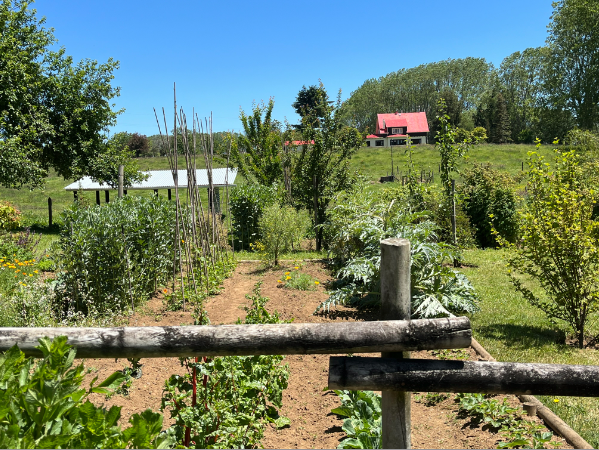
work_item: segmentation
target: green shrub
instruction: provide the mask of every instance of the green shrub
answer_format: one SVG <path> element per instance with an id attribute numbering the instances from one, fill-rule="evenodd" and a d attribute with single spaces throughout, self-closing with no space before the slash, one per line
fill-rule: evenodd
<path id="1" fill-rule="evenodd" d="M 500 243 L 513 249 L 513 254 L 508 260 L 512 282 L 529 302 L 543 311 L 551 321 L 560 320 L 566 323 L 576 335 L 579 347 L 583 348 L 585 344 L 585 331 L 588 323 L 595 320 L 599 311 L 599 222 L 594 213 L 599 196 L 596 186 L 599 181 L 596 164 L 586 167 L 580 164 L 579 159 L 574 151 L 563 152 L 555 150 L 556 157 L 554 165 L 547 164 L 544 158 L 534 152 L 529 153 L 528 189 L 529 195 L 528 208 L 519 214 L 519 238 L 517 246 L 499 238 Z M 517 273 L 532 277 L 540 283 L 546 295 L 539 296 L 529 289 Z"/>
<path id="2" fill-rule="evenodd" d="M 173 443 L 169 434 L 161 434 L 163 416 L 148 409 L 140 414 L 134 414 L 128 422 L 132 425 L 123 431 L 119 425 L 121 407 L 113 406 L 109 409 L 94 406 L 87 398 L 92 393 L 108 394 L 124 380 L 121 372 L 115 372 L 103 382 L 96 385 L 97 377 L 93 379 L 88 389 L 82 389 L 81 384 L 86 374 L 82 363 L 74 367 L 75 351 L 66 344 L 67 338 L 62 336 L 51 341 L 47 338 L 40 339 L 40 344 L 37 348 L 44 356 L 40 359 L 28 358 L 15 346 L 0 356 L 0 448 L 165 448 Z"/>
<path id="3" fill-rule="evenodd" d="M 294 208 L 290 206 L 281 206 L 277 203 L 273 203 L 265 208 L 259 222 L 259 229 L 262 237 L 260 241 L 261 247 L 269 262 L 277 266 L 280 253 L 294 249 L 298 249 L 302 239 L 305 235 L 310 224 L 308 214 L 305 210 L 298 211 Z"/>
<path id="4" fill-rule="evenodd" d="M 0 234 L 0 257 L 17 258 L 21 260 L 34 260 L 37 256 L 37 246 L 41 239 L 41 234 L 36 235 L 30 228 L 26 228 L 25 230 L 17 233 L 6 233 Z"/>
<path id="5" fill-rule="evenodd" d="M 0 200 L 0 230 L 12 230 L 20 226 L 21 222 L 21 212 L 9 202 L 7 201 Z"/>
<path id="6" fill-rule="evenodd" d="M 247 185 L 239 186 L 232 190 L 230 198 L 230 210 L 233 221 L 234 246 L 236 250 L 251 249 L 250 244 L 254 244 L 259 241 L 262 236 L 259 227 L 259 222 L 264 209 L 278 200 L 279 196 L 277 186 L 269 187 L 258 184 L 249 184 Z"/>
<path id="7" fill-rule="evenodd" d="M 58 247 L 57 269 L 64 309 L 87 313 L 94 311 L 99 313 L 120 311 L 135 303 L 145 299 L 153 293 L 157 285 L 164 283 L 173 272 L 173 246 L 174 234 L 173 225 L 175 204 L 159 197 L 144 198 L 140 197 L 126 197 L 102 206 L 82 207 L 76 204 L 62 214 L 64 226 L 61 232 Z"/>
<path id="8" fill-rule="evenodd" d="M 487 140 L 488 139 L 486 131 L 487 130 L 483 127 L 477 127 L 472 130 L 471 135 L 472 138 L 475 143 L 481 143 Z"/>
<path id="9" fill-rule="evenodd" d="M 494 247 L 498 245 L 496 237 L 492 230 L 496 230 L 507 242 L 514 242 L 517 236 L 517 200 L 514 191 L 514 183 L 509 175 L 495 170 L 488 165 L 476 164 L 462 172 L 463 182 L 459 190 L 464 197 L 464 209 L 475 229 L 475 234 L 478 245 L 484 248 L 489 247 Z"/>

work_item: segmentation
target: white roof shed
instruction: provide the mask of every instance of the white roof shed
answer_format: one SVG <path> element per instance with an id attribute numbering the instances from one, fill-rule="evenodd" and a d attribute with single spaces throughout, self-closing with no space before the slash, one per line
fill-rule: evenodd
<path id="1" fill-rule="evenodd" d="M 144 172 L 150 175 L 146 181 L 126 187 L 127 190 L 144 190 L 175 189 L 172 172 L 169 168 L 168 170 L 156 170 Z M 235 180 L 237 173 L 237 168 L 216 168 L 212 170 L 212 179 L 214 187 L 219 187 L 234 186 Z M 87 176 L 63 188 L 68 191 L 76 191 L 80 190 L 87 191 L 112 190 L 116 189 L 108 185 L 92 181 L 90 177 Z M 209 187 L 208 174 L 206 169 L 196 169 L 196 176 L 197 186 L 202 187 Z M 178 187 L 186 188 L 188 183 L 187 176 L 187 171 L 183 169 L 178 171 Z"/>

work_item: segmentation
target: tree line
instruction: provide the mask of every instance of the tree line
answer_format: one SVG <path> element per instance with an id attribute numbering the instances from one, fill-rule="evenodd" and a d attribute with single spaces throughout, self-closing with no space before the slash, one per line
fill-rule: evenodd
<path id="1" fill-rule="evenodd" d="M 344 122 L 355 126 L 363 133 L 374 133 L 377 113 L 399 112 L 425 111 L 433 139 L 439 126 L 436 122 L 438 98 L 444 98 L 453 124 L 470 131 L 479 126 L 485 127 L 490 143 L 531 143 L 537 138 L 550 143 L 556 138 L 563 139 L 571 129 L 596 130 L 599 126 L 599 34 L 596 27 L 599 22 L 599 3 L 587 0 L 562 0 L 555 3 L 548 30 L 549 34 L 545 46 L 518 51 L 506 57 L 498 68 L 483 58 L 450 59 L 398 70 L 377 79 L 366 80 L 341 107 Z"/>

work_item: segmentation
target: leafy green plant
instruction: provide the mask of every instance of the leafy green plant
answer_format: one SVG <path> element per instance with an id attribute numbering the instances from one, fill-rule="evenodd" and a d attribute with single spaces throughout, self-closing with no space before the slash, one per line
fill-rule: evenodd
<path id="1" fill-rule="evenodd" d="M 470 219 L 470 223 L 474 225 L 477 242 L 481 247 L 494 247 L 498 245 L 495 235 L 491 230 L 495 229 L 507 242 L 515 242 L 518 228 L 517 213 L 517 201 L 514 189 L 514 182 L 509 175 L 493 169 L 489 165 L 475 164 L 470 168 L 462 171 L 463 183 L 460 187 L 459 192 L 464 198 L 464 209 Z"/>
<path id="2" fill-rule="evenodd" d="M 269 263 L 277 265 L 280 254 L 294 248 L 299 248 L 301 240 L 306 234 L 310 222 L 306 211 L 298 211 L 294 208 L 290 206 L 282 206 L 277 203 L 273 203 L 265 208 L 259 222 L 259 228 L 262 236 L 260 242 L 261 248 Z"/>
<path id="3" fill-rule="evenodd" d="M 502 433 L 507 440 L 499 444 L 497 448 L 530 448 L 539 449 L 544 448 L 547 443 L 557 447 L 559 443 L 552 441 L 553 433 L 549 431 L 542 431 L 544 427 L 533 422 L 523 419 L 520 414 L 520 410 L 510 406 L 505 398 L 501 402 L 481 394 L 470 394 L 457 394 L 456 399 L 459 403 L 459 411 L 461 415 L 471 416 L 475 422 L 485 424 Z"/>
<path id="4" fill-rule="evenodd" d="M 97 377 L 92 380 L 88 389 L 80 388 L 85 372 L 83 365 L 73 366 L 76 353 L 68 344 L 65 336 L 52 339 L 42 338 L 37 348 L 42 354 L 42 359 L 26 358 L 16 345 L 0 356 L 0 445 L 4 448 L 164 448 L 173 442 L 168 434 L 161 434 L 162 416 L 149 410 L 131 416 L 129 429 L 121 430 L 117 423 L 120 418 L 120 407 L 114 406 L 109 409 L 94 406 L 87 398 L 92 393 L 108 394 L 123 381 L 123 373 L 116 372 L 101 383 L 97 384 Z"/>
<path id="5" fill-rule="evenodd" d="M 284 288 L 289 289 L 301 290 L 303 291 L 310 290 L 314 290 L 319 283 L 318 281 L 313 279 L 310 275 L 303 273 L 298 270 L 292 270 L 284 273 L 280 280 L 277 280 L 282 283 Z"/>
<path id="6" fill-rule="evenodd" d="M 432 392 L 428 392 L 423 396 L 415 396 L 415 400 L 422 403 L 426 406 L 433 406 L 438 404 L 444 401 L 449 398 L 449 395 L 445 393 Z"/>
<path id="7" fill-rule="evenodd" d="M 342 428 L 347 435 L 340 443 L 337 448 L 342 449 L 352 448 L 369 449 L 378 449 L 382 448 L 382 439 L 381 396 L 371 391 L 358 391 L 334 390 L 333 392 L 339 396 L 341 400 L 341 406 L 333 409 L 331 412 L 345 418 Z"/>
<path id="8" fill-rule="evenodd" d="M 147 298 L 154 292 L 157 285 L 164 283 L 173 272 L 173 246 L 174 234 L 171 217 L 174 212 L 174 203 L 158 197 L 145 198 L 130 196 L 101 206 L 83 207 L 76 204 L 62 214 L 64 224 L 57 247 L 57 276 L 63 309 L 88 313 L 96 311 L 100 313 L 123 310 Z"/>
<path id="9" fill-rule="evenodd" d="M 373 193 L 355 191 L 343 194 L 336 199 L 336 205 L 329 213 L 328 232 L 332 237 L 330 250 L 340 268 L 337 273 L 337 279 L 330 297 L 318 307 L 317 311 L 323 308 L 329 310 L 331 306 L 348 304 L 359 307 L 371 307 L 380 305 L 380 241 L 387 238 L 405 238 L 411 241 L 411 279 L 413 316 L 420 317 L 450 316 L 456 313 L 474 313 L 477 309 L 477 295 L 466 277 L 443 264 L 452 261 L 458 256 L 457 250 L 447 244 L 436 242 L 435 224 L 426 220 L 424 213 L 412 213 L 406 206 L 404 189 L 393 189 Z"/>
<path id="10" fill-rule="evenodd" d="M 577 336 L 579 349 L 584 347 L 586 325 L 599 309 L 599 248 L 597 241 L 599 234 L 599 222 L 595 214 L 599 193 L 596 188 L 596 166 L 586 167 L 581 165 L 575 151 L 555 151 L 556 158 L 553 168 L 535 152 L 529 154 L 528 188 L 529 196 L 528 209 L 519 214 L 520 230 L 520 239 L 517 246 L 500 237 L 499 243 L 514 250 L 508 261 L 511 279 L 514 285 L 530 303 L 543 311 L 550 320 L 560 320 L 566 323 Z M 530 276 L 540 283 L 547 296 L 540 297 L 528 288 L 518 273 Z"/>
<path id="11" fill-rule="evenodd" d="M 277 409 L 282 406 L 282 392 L 286 388 L 289 375 L 287 366 L 281 364 L 283 356 L 220 357 L 212 359 L 200 357 L 183 361 L 188 370 L 188 375 L 172 375 L 165 384 L 165 390 L 162 401 L 162 410 L 168 409 L 176 422 L 172 429 L 174 434 L 184 446 L 194 448 L 250 448 L 258 445 L 263 435 L 265 424 L 271 423 L 280 428 L 289 424 L 289 419 L 279 416 Z M 256 284 L 252 294 L 246 297 L 252 301 L 252 307 L 246 307 L 246 324 L 269 323 L 280 323 L 278 313 L 271 314 L 264 308 L 268 299 L 260 295 L 260 282 Z"/>
<path id="12" fill-rule="evenodd" d="M 275 186 L 269 187 L 258 184 L 246 184 L 248 185 L 238 186 L 232 190 L 230 196 L 230 210 L 233 221 L 232 230 L 234 237 L 234 246 L 235 250 L 242 249 L 249 249 L 251 244 L 255 243 L 261 239 L 261 233 L 259 227 L 259 223 L 264 208 L 274 203 L 279 199 L 278 188 Z"/>
<path id="13" fill-rule="evenodd" d="M 11 230 L 20 226 L 21 220 L 21 212 L 11 203 L 7 201 L 0 200 L 0 230 Z"/>

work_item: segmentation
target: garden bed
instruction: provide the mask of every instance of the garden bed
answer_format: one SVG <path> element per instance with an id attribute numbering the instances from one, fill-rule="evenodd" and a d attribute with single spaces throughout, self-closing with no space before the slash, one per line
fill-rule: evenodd
<path id="1" fill-rule="evenodd" d="M 222 293 L 209 299 L 206 305 L 212 324 L 232 323 L 246 314 L 243 307 L 249 304 L 244 294 L 250 293 L 256 282 L 262 281 L 262 295 L 271 299 L 265 306 L 270 311 L 278 310 L 282 319 L 292 319 L 296 322 L 316 322 L 378 320 L 378 313 L 357 311 L 351 308 L 339 308 L 327 316 L 312 314 L 318 304 L 327 298 L 324 285 L 331 275 L 321 263 L 304 263 L 300 266 L 290 262 L 281 269 L 262 271 L 256 263 L 240 263 L 233 276 L 225 281 Z M 335 448 L 346 435 L 341 428 L 343 420 L 329 411 L 340 405 L 340 399 L 331 391 L 323 390 L 327 385 L 329 355 L 293 355 L 284 358 L 290 369 L 289 387 L 284 391 L 281 414 L 291 419 L 291 426 L 278 430 L 274 427 L 267 428 L 262 444 L 265 448 Z M 473 422 L 469 417 L 458 418 L 458 406 L 452 396 L 434 405 L 427 406 L 428 400 L 426 393 L 414 393 L 412 397 L 412 444 L 414 448 L 494 448 L 505 437 Z M 123 407 L 121 420 L 125 423 L 131 414 L 150 408 L 159 410 L 164 381 L 172 374 L 184 372 L 177 358 L 142 359 L 142 377 L 134 380 L 127 395 L 116 395 L 108 400 L 96 395 L 93 400 L 96 404 L 119 405 Z M 185 325 L 194 322 L 188 312 L 165 310 L 161 293 L 130 318 L 129 326 Z M 119 370 L 129 364 L 124 360 L 97 360 L 86 360 L 86 366 L 102 379 L 115 370 Z M 298 271 L 312 277 L 313 290 L 302 291 L 283 288 L 285 272 Z M 411 355 L 420 358 L 435 358 L 434 352 L 418 352 Z M 473 359 L 479 359 L 472 349 L 466 349 L 460 355 Z M 510 405 L 520 408 L 518 400 L 513 396 L 507 396 Z M 165 427 L 172 424 L 167 412 L 164 423 Z M 562 440 L 558 438 L 562 448 L 571 448 Z"/>

